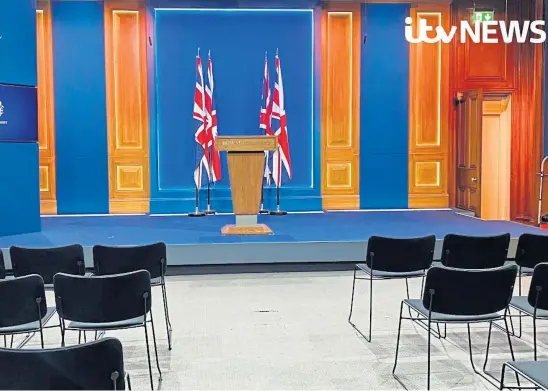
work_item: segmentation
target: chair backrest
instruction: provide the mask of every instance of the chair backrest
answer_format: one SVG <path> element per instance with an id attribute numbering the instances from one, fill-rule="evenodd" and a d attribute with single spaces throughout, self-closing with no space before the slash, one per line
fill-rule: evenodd
<path id="1" fill-rule="evenodd" d="M 431 268 L 427 273 L 423 297 L 423 305 L 429 310 L 432 296 L 432 311 L 445 314 L 458 315 L 481 315 L 499 312 L 507 308 L 511 299 L 518 269 L 516 265 L 506 265 L 497 268 L 489 269 L 458 269 L 441 266 Z"/>
<path id="2" fill-rule="evenodd" d="M 106 276 L 78 276 L 61 273 L 55 275 L 53 281 L 57 312 L 62 319 L 72 321 L 98 323 L 119 321 L 136 318 L 149 312 L 151 307 L 151 293 L 150 274 L 145 269 L 133 272 Z"/>
<path id="3" fill-rule="evenodd" d="M 27 275 L 19 278 L 0 280 L 0 327 L 15 326 L 37 321 L 46 314 L 47 308 L 45 293 L 44 282 L 41 276 L 37 275 Z"/>
<path id="4" fill-rule="evenodd" d="M 480 237 L 451 234 L 446 235 L 444 239 L 441 257 L 441 261 L 444 266 L 456 268 L 469 269 L 483 269 L 494 268 L 502 266 L 507 259 L 510 240 L 510 234 L 501 234 L 503 235 Z"/>
<path id="5" fill-rule="evenodd" d="M 5 262 L 3 252 L 0 248 L 0 279 L 5 279 L 6 275 Z"/>
<path id="6" fill-rule="evenodd" d="M 518 266 L 522 267 L 533 268 L 538 264 L 544 262 L 548 262 L 548 236 L 532 234 L 522 234 L 519 238 L 516 251 L 515 261 Z"/>
<path id="7" fill-rule="evenodd" d="M 17 277 L 33 274 L 41 275 L 45 284 L 52 284 L 54 274 L 61 273 L 80 275 L 85 275 L 84 251 L 81 245 L 70 245 L 68 246 L 49 248 L 24 248 L 14 246 L 10 247 L 10 254 L 14 276 Z"/>
<path id="8" fill-rule="evenodd" d="M 138 270 L 148 270 L 152 279 L 165 275 L 167 260 L 166 244 L 161 242 L 155 244 L 139 246 L 117 247 L 99 245 L 93 246 L 93 254 L 94 270 L 96 275 L 107 275 L 125 273 Z"/>
<path id="9" fill-rule="evenodd" d="M 530 285 L 528 296 L 528 301 L 531 306 L 536 307 L 541 310 L 548 310 L 548 263 L 541 263 L 535 266 Z"/>
<path id="10" fill-rule="evenodd" d="M 104 338 L 89 343 L 66 347 L 51 349 L 0 349 L 0 389 L 7 390 L 31 390 L 121 390 L 125 389 L 124 369 L 122 345 L 119 340 L 112 338 Z"/>
<path id="11" fill-rule="evenodd" d="M 368 239 L 366 262 L 367 266 L 373 270 L 395 272 L 408 272 L 424 270 L 430 268 L 433 259 L 436 237 L 431 236 L 416 238 L 392 238 L 373 236 Z"/>

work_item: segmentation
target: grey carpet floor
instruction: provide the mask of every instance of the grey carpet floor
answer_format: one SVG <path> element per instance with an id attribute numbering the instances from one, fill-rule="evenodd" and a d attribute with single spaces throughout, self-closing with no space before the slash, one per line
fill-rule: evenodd
<path id="1" fill-rule="evenodd" d="M 153 363 L 155 389 L 222 390 L 375 390 L 403 388 L 392 378 L 400 302 L 405 296 L 405 281 L 378 281 L 374 283 L 373 338 L 371 343 L 366 342 L 347 322 L 352 282 L 352 272 L 302 272 L 296 273 L 183 276 L 170 276 L 167 281 L 168 296 L 173 332 L 173 349 L 168 351 L 160 288 L 153 288 L 153 310 L 163 382 L 158 382 L 158 374 Z M 446 340 L 432 339 L 432 389 L 495 389 L 473 372 L 469 360 L 466 326 L 456 325 L 448 327 Z M 426 384 L 427 332 L 405 320 L 403 326 L 398 373 L 411 389 L 424 389 Z M 106 333 L 120 339 L 124 347 L 126 370 L 130 373 L 133 389 L 150 389 L 143 328 Z M 502 363 L 510 358 L 507 338 L 501 331 L 493 329 L 488 370 L 499 378 Z M 369 282 L 357 281 L 353 320 L 360 329 L 367 331 Z M 524 323 L 524 335 L 522 339 L 511 338 L 517 359 L 532 359 L 532 323 L 528 318 Z M 478 325 L 472 328 L 476 367 L 480 368 L 483 362 L 488 326 Z M 46 347 L 57 347 L 60 343 L 59 328 L 45 330 Z M 419 297 L 421 280 L 412 280 L 410 284 L 411 297 Z M 539 342 L 547 341 L 548 323 L 540 326 Z M 67 344 L 77 343 L 77 332 L 68 335 Z M 40 338 L 35 337 L 27 347 L 37 347 Z M 53 295 L 48 292 L 48 305 L 53 306 Z M 544 345 L 540 350 L 543 357 L 547 349 Z M 524 288 L 528 289 L 528 280 L 524 280 Z M 57 323 L 56 316 L 50 323 Z"/>

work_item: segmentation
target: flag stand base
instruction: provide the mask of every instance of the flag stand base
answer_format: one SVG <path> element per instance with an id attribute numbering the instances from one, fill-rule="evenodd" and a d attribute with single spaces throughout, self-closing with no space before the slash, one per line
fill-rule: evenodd
<path id="1" fill-rule="evenodd" d="M 215 215 L 216 213 L 216 211 L 214 210 L 209 209 L 202 212 L 205 215 Z"/>
<path id="2" fill-rule="evenodd" d="M 260 211 L 259 209 L 259 214 L 270 214 L 270 211 L 265 209 L 261 209 Z"/>
<path id="3" fill-rule="evenodd" d="M 268 214 L 275 216 L 280 216 L 287 215 L 287 212 L 285 211 L 280 210 L 276 210 L 274 211 L 270 211 L 270 213 Z"/>
<path id="4" fill-rule="evenodd" d="M 190 213 L 189 212 L 188 217 L 204 217 L 206 214 L 202 212 L 195 212 L 194 213 Z"/>

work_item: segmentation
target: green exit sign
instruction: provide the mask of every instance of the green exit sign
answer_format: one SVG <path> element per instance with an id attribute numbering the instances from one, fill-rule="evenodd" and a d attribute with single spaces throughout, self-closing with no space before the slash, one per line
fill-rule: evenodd
<path id="1" fill-rule="evenodd" d="M 494 21 L 494 11 L 474 11 L 473 14 L 473 21 L 476 22 L 485 22 Z"/>

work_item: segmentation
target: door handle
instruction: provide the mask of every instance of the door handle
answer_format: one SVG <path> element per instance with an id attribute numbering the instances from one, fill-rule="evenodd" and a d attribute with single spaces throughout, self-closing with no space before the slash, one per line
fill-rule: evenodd
<path id="1" fill-rule="evenodd" d="M 474 178 L 471 178 L 472 183 L 473 182 L 477 182 L 478 179 L 476 177 L 472 177 Z"/>

